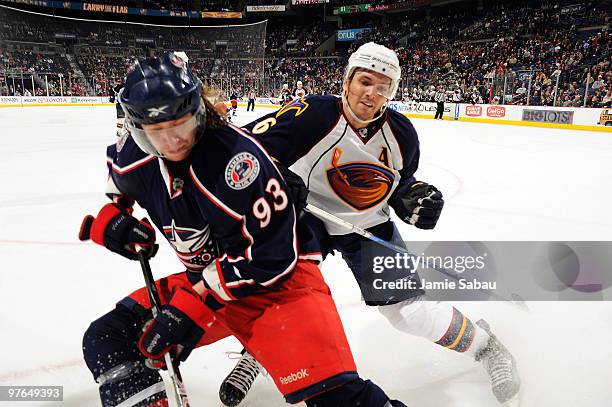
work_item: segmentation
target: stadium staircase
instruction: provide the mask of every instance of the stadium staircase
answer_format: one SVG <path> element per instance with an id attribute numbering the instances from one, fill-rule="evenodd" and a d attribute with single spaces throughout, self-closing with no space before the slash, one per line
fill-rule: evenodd
<path id="1" fill-rule="evenodd" d="M 89 82 L 86 78 L 83 72 L 72 54 L 65 53 L 65 56 L 69 63 L 73 71 L 78 78 L 81 83 L 85 86 L 88 95 L 96 96 L 96 92 Z"/>

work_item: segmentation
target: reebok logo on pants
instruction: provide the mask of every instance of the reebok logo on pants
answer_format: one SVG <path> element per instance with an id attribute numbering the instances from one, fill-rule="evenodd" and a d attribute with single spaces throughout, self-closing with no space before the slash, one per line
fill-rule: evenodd
<path id="1" fill-rule="evenodd" d="M 305 378 L 309 376 L 307 369 L 301 369 L 300 371 L 296 373 L 292 373 L 289 375 L 285 377 L 280 377 L 280 382 L 285 385 Z"/>

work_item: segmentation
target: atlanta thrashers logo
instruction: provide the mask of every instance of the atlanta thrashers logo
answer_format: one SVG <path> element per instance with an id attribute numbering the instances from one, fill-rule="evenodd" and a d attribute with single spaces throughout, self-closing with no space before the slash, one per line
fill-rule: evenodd
<path id="1" fill-rule="evenodd" d="M 332 163 L 332 168 L 327 169 L 327 177 L 329 184 L 334 192 L 346 203 L 357 210 L 362 211 L 375 206 L 382 202 L 388 196 L 393 184 L 394 176 L 393 172 L 383 166 L 370 162 L 350 162 L 342 164 L 338 164 L 342 150 L 338 148 L 334 151 Z"/>

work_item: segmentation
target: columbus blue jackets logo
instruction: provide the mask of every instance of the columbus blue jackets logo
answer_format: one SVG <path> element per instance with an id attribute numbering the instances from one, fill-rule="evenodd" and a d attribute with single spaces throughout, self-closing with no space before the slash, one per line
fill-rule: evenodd
<path id="1" fill-rule="evenodd" d="M 260 169 L 260 164 L 256 157 L 247 152 L 242 152 L 233 157 L 228 164 L 225 171 L 226 183 L 232 188 L 236 190 L 241 190 L 249 186 L 258 176 Z"/>
<path id="2" fill-rule="evenodd" d="M 374 207 L 386 199 L 392 189 L 393 183 L 395 177 L 392 171 L 386 167 L 370 162 L 349 162 L 342 164 L 337 164 L 341 154 L 341 149 L 336 149 L 332 163 L 332 167 L 327 170 L 327 178 L 330 186 L 339 198 L 354 209 L 361 211 Z"/>
<path id="3" fill-rule="evenodd" d="M 176 226 L 173 219 L 171 225 L 164 227 L 164 234 L 174 248 L 177 255 L 183 264 L 191 270 L 197 271 L 202 270 L 218 256 L 218 248 L 211 235 L 209 226 L 206 226 L 201 230 Z"/>

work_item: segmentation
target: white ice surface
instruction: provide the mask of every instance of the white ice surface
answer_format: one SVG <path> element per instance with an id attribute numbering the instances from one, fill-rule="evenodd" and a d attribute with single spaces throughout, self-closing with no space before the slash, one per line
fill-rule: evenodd
<path id="1" fill-rule="evenodd" d="M 106 177 L 105 146 L 114 141 L 114 107 L 40 107 L 0 109 L 0 227 L 0 385 L 64 385 L 63 403 L 38 403 L 45 406 L 98 406 L 97 387 L 81 359 L 81 337 L 90 322 L 112 308 L 115 301 L 143 284 L 139 264 L 111 255 L 97 245 L 78 243 L 76 234 L 84 213 L 93 213 L 107 200 L 102 193 Z M 413 119 L 421 141 L 421 164 L 416 177 L 437 185 L 445 194 L 447 204 L 435 231 L 422 231 L 400 224 L 405 240 L 611 240 L 612 222 L 610 215 L 612 167 L 612 134 L 466 123 Z M 530 303 L 530 314 L 503 303 L 464 303 L 456 305 L 475 320 L 484 317 L 516 356 L 523 379 L 523 407 L 604 407 L 612 405 L 612 303 Z M 391 396 L 402 400 L 410 407 L 475 407 L 496 406 L 484 370 L 467 358 L 392 329 L 378 311 L 364 306 L 350 271 L 337 256 L 326 261 L 322 269 L 337 302 L 361 375 L 377 382 Z M 181 368 L 193 406 L 218 406 L 218 386 L 234 364 L 223 352 L 241 350 L 237 340 L 227 339 L 196 351 Z M 259 377 L 243 406 L 273 407 L 286 405 L 269 378 Z M 151 264 L 157 278 L 182 269 L 165 244 Z M 238 120 L 242 124 L 255 117 L 240 110 Z M 37 405 L 33 403 L 1 403 L 0 405 Z M 256 115 L 270 112 L 260 108 Z"/>

